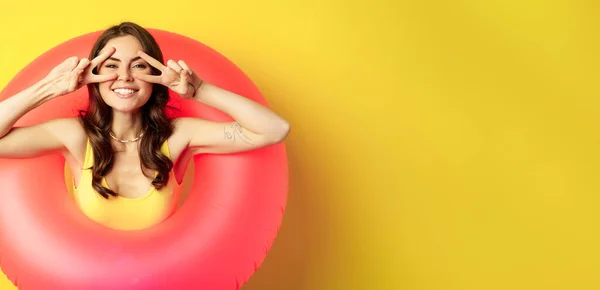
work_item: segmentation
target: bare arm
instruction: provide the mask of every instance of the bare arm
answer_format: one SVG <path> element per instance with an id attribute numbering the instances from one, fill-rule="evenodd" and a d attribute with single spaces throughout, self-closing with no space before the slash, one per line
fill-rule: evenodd
<path id="1" fill-rule="evenodd" d="M 194 148 L 196 153 L 231 153 L 255 149 L 280 142 L 285 139 L 290 130 L 290 124 L 284 119 L 268 108 L 247 98 L 226 90 L 204 82 L 182 61 L 176 62 L 169 59 L 166 66 L 142 52 L 138 54 L 151 65 L 161 71 L 161 75 L 133 75 L 140 80 L 164 85 L 173 90 L 184 98 L 193 99 L 213 107 L 231 116 L 236 121 L 232 122 L 213 122 L 196 118 L 183 118 L 179 120 L 176 131 L 179 140 L 188 146 Z"/>
<path id="2" fill-rule="evenodd" d="M 103 55 L 99 56 L 91 62 L 89 60 L 72 57 L 55 67 L 44 79 L 15 95 L 0 102 L 0 158 L 21 158 L 34 157 L 50 151 L 62 150 L 68 147 L 68 140 L 73 140 L 77 132 L 77 122 L 71 119 L 59 119 L 28 127 L 14 128 L 15 123 L 29 111 L 54 98 L 70 93 L 91 82 L 99 82 L 114 79 L 115 75 L 93 75 L 91 69 L 113 53 L 113 49 Z M 73 132 L 73 134 L 64 134 L 64 132 Z"/>
<path id="3" fill-rule="evenodd" d="M 290 131 L 290 125 L 286 120 L 268 108 L 247 98 L 207 83 L 203 83 L 192 98 L 218 109 L 231 116 L 236 121 L 226 123 L 212 122 L 199 119 L 184 120 L 187 124 L 183 127 L 190 137 L 189 147 L 201 148 L 196 152 L 213 153 L 229 153 L 250 150 L 270 145 L 283 141 Z"/>
<path id="4" fill-rule="evenodd" d="M 13 128 L 2 138 L 0 138 L 0 158 L 30 158 L 57 152 L 66 153 L 65 151 L 71 152 L 78 144 L 77 142 L 84 139 L 85 133 L 82 127 L 74 117 L 70 119 L 57 119 L 29 127 L 17 127 Z"/>
<path id="5" fill-rule="evenodd" d="M 0 140 L 7 135 L 17 121 L 24 115 L 31 110 L 51 99 L 52 95 L 51 88 L 52 84 L 43 80 L 39 82 L 15 95 L 1 102 L 0 103 L 0 128 Z"/>
<path id="6" fill-rule="evenodd" d="M 41 124 L 26 128 L 13 128 L 14 124 L 24 115 L 31 110 L 39 106 L 49 100 L 53 97 L 52 89 L 53 83 L 45 80 L 43 80 L 0 103 L 0 138 L 0 157 L 19 158 L 28 157 L 32 157 L 49 150 L 60 149 L 62 145 L 52 132 L 53 124 Z"/>

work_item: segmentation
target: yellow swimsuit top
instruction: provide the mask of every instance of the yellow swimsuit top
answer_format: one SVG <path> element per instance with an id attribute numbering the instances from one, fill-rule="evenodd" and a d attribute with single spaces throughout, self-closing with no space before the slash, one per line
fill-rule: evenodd
<path id="1" fill-rule="evenodd" d="M 70 190 L 76 203 L 86 216 L 95 221 L 113 229 L 126 230 L 133 230 L 140 229 L 152 226 L 161 222 L 171 215 L 176 209 L 178 204 L 181 190 L 181 186 L 176 180 L 172 169 L 169 175 L 169 180 L 167 185 L 159 190 L 153 187 L 149 191 L 146 195 L 138 198 L 127 198 L 119 196 L 106 199 L 96 192 L 92 186 L 92 173 L 91 168 L 94 163 L 94 156 L 90 141 L 88 138 L 86 149 L 84 164 L 81 174 L 81 178 L 78 187 L 75 187 L 74 180 L 72 190 Z M 161 147 L 161 152 L 171 159 L 168 143 L 165 141 Z M 102 178 L 102 185 L 109 189 L 106 179 Z"/>

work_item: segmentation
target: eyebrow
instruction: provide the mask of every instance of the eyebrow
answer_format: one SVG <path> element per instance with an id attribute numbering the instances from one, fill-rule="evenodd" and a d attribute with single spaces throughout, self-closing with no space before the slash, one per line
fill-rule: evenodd
<path id="1" fill-rule="evenodd" d="M 110 60 L 121 62 L 121 60 L 117 58 L 113 57 L 109 57 L 109 61 Z M 133 57 L 135 58 L 131 59 L 131 63 L 132 62 L 142 59 L 141 58 L 140 56 L 136 56 L 138 57 Z"/>

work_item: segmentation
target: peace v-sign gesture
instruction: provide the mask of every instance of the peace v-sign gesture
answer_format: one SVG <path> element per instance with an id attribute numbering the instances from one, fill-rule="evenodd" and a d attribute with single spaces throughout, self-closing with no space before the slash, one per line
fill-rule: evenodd
<path id="1" fill-rule="evenodd" d="M 61 96 L 72 92 L 90 83 L 100 83 L 115 80 L 118 76 L 115 74 L 100 75 L 93 73 L 93 69 L 110 57 L 115 52 L 115 48 L 111 48 L 99 55 L 90 61 L 86 58 L 79 58 L 75 56 L 69 58 L 64 61 L 51 70 L 45 78 L 45 80 L 52 84 L 53 90 L 52 96 L 56 97 Z"/>
<path id="2" fill-rule="evenodd" d="M 138 55 L 149 64 L 160 71 L 161 75 L 134 74 L 133 77 L 146 82 L 160 84 L 165 86 L 178 94 L 184 98 L 193 98 L 197 88 L 203 82 L 189 67 L 183 60 L 176 62 L 170 59 L 165 66 L 160 62 L 142 51 L 138 51 Z"/>

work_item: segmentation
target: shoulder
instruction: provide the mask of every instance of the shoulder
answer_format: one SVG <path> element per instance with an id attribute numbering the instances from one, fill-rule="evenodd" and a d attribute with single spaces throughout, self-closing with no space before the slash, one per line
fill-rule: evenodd
<path id="1" fill-rule="evenodd" d="M 173 161 L 178 160 L 181 154 L 189 147 L 190 143 L 190 130 L 198 129 L 198 125 L 209 121 L 207 121 L 202 119 L 186 117 L 172 119 L 173 128 L 173 132 L 168 141 L 170 153 Z"/>
<path id="2" fill-rule="evenodd" d="M 85 155 L 85 153 L 87 142 L 87 135 L 80 119 L 76 117 L 71 118 L 57 118 L 46 123 L 46 126 L 50 132 L 56 136 L 65 146 L 68 152 L 74 156 L 81 157 Z"/>
<path id="3" fill-rule="evenodd" d="M 215 125 L 219 123 L 204 119 L 195 117 L 183 117 L 179 118 L 173 119 L 173 133 L 171 139 L 176 142 L 186 146 L 186 147 L 191 146 L 191 142 L 194 137 L 199 134 L 203 135 L 208 130 L 212 130 Z"/>
<path id="4" fill-rule="evenodd" d="M 70 118 L 59 118 L 51 120 L 47 122 L 48 125 L 54 127 L 52 128 L 69 129 L 76 130 L 81 132 L 85 132 L 83 130 L 83 126 L 79 117 L 72 117 Z"/>
<path id="5" fill-rule="evenodd" d="M 69 144 L 75 142 L 85 142 L 87 138 L 83 125 L 79 118 L 59 118 L 50 121 L 46 123 L 46 127 L 61 140 L 66 141 L 65 144 Z"/>
<path id="6" fill-rule="evenodd" d="M 180 134 L 184 131 L 189 129 L 192 127 L 196 127 L 203 124 L 209 125 L 207 124 L 213 123 L 212 121 L 196 117 L 180 117 L 178 118 L 173 119 L 174 129 L 175 129 L 174 133 L 180 133 Z"/>

